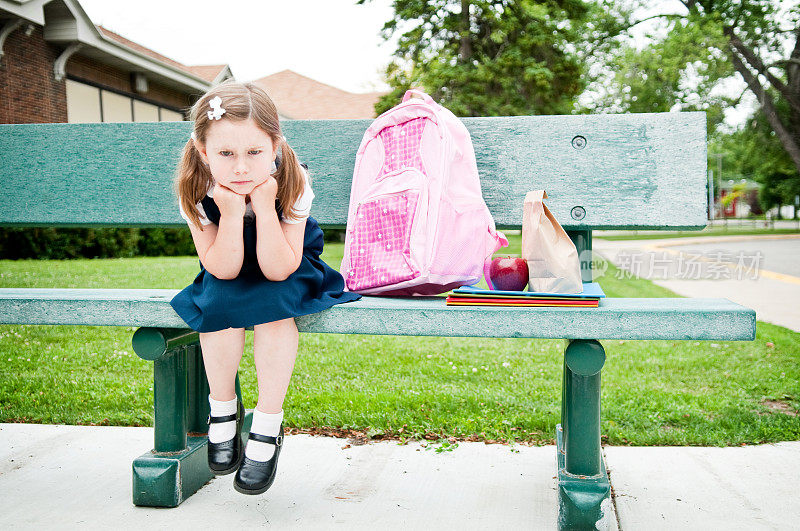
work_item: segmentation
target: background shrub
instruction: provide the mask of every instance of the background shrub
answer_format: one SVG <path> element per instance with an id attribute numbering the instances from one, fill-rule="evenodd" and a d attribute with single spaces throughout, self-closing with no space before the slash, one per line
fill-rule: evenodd
<path id="1" fill-rule="evenodd" d="M 104 258 L 145 256 L 183 256 L 196 254 L 189 227 L 173 228 L 48 228 L 30 227 L 28 228 L 0 228 L 0 259 L 49 259 Z M 324 230 L 326 242 L 344 242 L 344 229 Z"/>
<path id="2" fill-rule="evenodd" d="M 31 228 L 0 228 L 0 259 L 27 259 L 31 258 L 44 259 L 98 258 L 149 256 L 170 256 L 195 254 L 194 247 L 189 228 L 47 228 L 29 227 Z"/>

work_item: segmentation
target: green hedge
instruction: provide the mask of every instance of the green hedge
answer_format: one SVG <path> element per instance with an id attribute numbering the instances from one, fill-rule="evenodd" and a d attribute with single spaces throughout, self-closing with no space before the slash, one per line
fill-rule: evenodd
<path id="1" fill-rule="evenodd" d="M 49 259 L 104 258 L 147 256 L 176 256 L 195 255 L 195 250 L 189 229 L 184 227 L 175 229 L 157 228 L 0 228 L 0 259 Z M 325 230 L 325 241 L 343 241 L 344 230 Z"/>
<path id="2" fill-rule="evenodd" d="M 142 229 L 134 228 L 0 228 L 0 259 L 24 259 L 28 258 L 51 259 L 132 257 L 137 256 L 165 256 L 190 255 L 195 253 L 194 246 L 188 228 L 171 229 L 157 228 Z"/>

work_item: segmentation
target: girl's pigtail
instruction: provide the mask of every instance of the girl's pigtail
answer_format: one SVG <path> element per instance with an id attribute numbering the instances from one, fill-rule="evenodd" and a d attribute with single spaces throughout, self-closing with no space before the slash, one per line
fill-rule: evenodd
<path id="1" fill-rule="evenodd" d="M 209 168 L 204 164 L 195 146 L 194 141 L 190 139 L 184 146 L 180 163 L 177 171 L 176 190 L 182 208 L 193 224 L 204 230 L 200 221 L 199 212 L 196 206 L 206 194 L 212 178 Z"/>
<path id="2" fill-rule="evenodd" d="M 304 192 L 306 179 L 305 170 L 301 165 L 294 152 L 285 140 L 282 140 L 281 149 L 282 154 L 280 167 L 278 169 L 276 178 L 278 185 L 278 191 L 277 198 L 281 206 L 284 218 L 295 220 L 299 218 L 294 210 L 294 205 Z"/>

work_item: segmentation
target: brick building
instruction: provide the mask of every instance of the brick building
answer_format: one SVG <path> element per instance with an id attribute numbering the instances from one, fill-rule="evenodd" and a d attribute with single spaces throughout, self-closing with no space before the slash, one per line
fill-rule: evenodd
<path id="1" fill-rule="evenodd" d="M 227 65 L 187 66 L 146 48 L 106 29 L 93 24 L 77 0 L 0 0 L 0 123 L 85 122 L 173 121 L 185 119 L 185 111 L 197 97 L 215 84 L 233 77 Z"/>
<path id="2" fill-rule="evenodd" d="M 228 65 L 184 65 L 102 27 L 94 25 L 77 0 L 0 0 L 0 123 L 92 122 L 165 121 L 186 120 L 185 112 L 198 96 L 213 86 L 233 76 Z M 287 70 L 253 81 L 268 92 L 275 102 L 282 119 L 320 119 L 375 118 L 374 106 L 383 93 L 351 93 Z"/>

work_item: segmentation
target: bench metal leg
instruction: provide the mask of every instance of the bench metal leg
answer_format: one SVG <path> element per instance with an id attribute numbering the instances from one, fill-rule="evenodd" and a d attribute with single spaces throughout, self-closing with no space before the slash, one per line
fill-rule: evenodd
<path id="1" fill-rule="evenodd" d="M 154 361 L 154 448 L 133 461 L 132 499 L 136 506 L 175 507 L 214 477 L 207 465 L 207 439 L 204 428 L 198 421 L 198 416 L 208 409 L 208 405 L 203 409 L 197 395 L 201 393 L 204 385 L 205 377 L 197 334 L 189 330 L 141 328 L 134 334 L 133 347 L 139 356 Z"/>
<path id="2" fill-rule="evenodd" d="M 134 334 L 133 347 L 139 357 L 154 361 L 154 448 L 133 461 L 133 504 L 140 506 L 163 507 L 176 507 L 214 477 L 207 464 L 207 417 L 209 413 L 208 395 L 209 391 L 197 334 L 190 330 L 141 328 Z M 237 396 L 242 397 L 237 374 L 236 385 Z"/>
<path id="3" fill-rule="evenodd" d="M 570 340 L 565 352 L 562 397 L 562 422 L 557 428 L 557 454 L 559 489 L 559 529 L 608 529 L 612 516 L 609 483 L 601 452 L 600 439 L 600 373 L 605 361 L 605 351 L 597 340 Z"/>
<path id="4" fill-rule="evenodd" d="M 191 352 L 187 352 L 188 400 L 188 430 L 190 435 L 202 436 L 207 434 L 207 419 L 210 412 L 210 406 L 208 401 L 209 387 L 205 372 L 201 349 L 199 343 L 190 346 Z M 237 377 L 237 393 L 239 393 Z"/>

